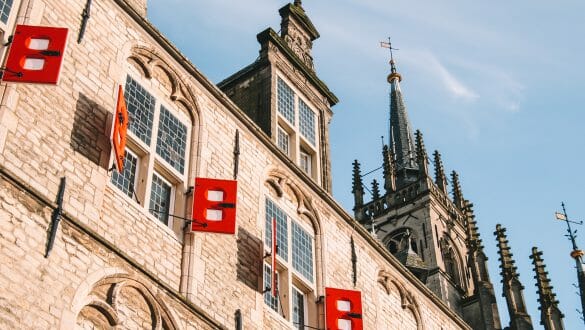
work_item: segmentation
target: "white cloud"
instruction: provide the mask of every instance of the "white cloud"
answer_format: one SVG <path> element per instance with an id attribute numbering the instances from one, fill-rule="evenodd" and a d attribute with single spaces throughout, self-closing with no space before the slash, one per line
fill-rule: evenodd
<path id="1" fill-rule="evenodd" d="M 453 98 L 469 102 L 474 102 L 481 96 L 472 88 L 463 82 L 452 73 L 447 68 L 434 54 L 429 51 L 423 50 L 425 51 L 404 51 L 405 56 L 401 57 L 402 62 L 414 67 L 418 70 L 425 73 L 425 76 L 434 78 L 438 83 L 438 85 L 443 87 Z"/>

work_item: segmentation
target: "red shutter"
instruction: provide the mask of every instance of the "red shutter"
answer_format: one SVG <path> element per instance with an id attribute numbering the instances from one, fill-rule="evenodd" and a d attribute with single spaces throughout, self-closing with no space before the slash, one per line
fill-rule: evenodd
<path id="1" fill-rule="evenodd" d="M 277 249 L 277 230 L 276 219 L 274 216 L 271 223 L 272 225 L 272 244 L 271 259 L 272 281 L 271 285 L 272 289 L 272 293 L 273 297 L 277 297 L 277 285 L 278 287 L 277 278 L 277 265 L 276 261 Z"/>
<path id="2" fill-rule="evenodd" d="M 17 25 L 11 45 L 6 63 L 6 68 L 2 77 L 2 81 L 13 82 L 57 84 L 66 44 L 68 28 L 61 28 L 21 25 Z"/>
<path id="3" fill-rule="evenodd" d="M 195 180 L 192 230 L 209 232 L 235 234 L 237 181 L 202 178 L 196 178 Z"/>
<path id="4" fill-rule="evenodd" d="M 325 302 L 325 307 L 326 329 L 331 330 L 346 329 L 359 330 L 363 329 L 362 315 L 361 292 L 359 291 L 346 290 L 333 288 L 325 288 L 325 293 L 326 297 Z"/>
<path id="5" fill-rule="evenodd" d="M 116 109 L 114 117 L 114 121 L 112 139 L 112 144 L 114 152 L 115 158 L 115 164 L 119 173 L 123 170 L 124 159 L 125 153 L 126 137 L 128 125 L 128 114 L 123 91 L 121 84 L 118 90 L 118 97 Z"/>

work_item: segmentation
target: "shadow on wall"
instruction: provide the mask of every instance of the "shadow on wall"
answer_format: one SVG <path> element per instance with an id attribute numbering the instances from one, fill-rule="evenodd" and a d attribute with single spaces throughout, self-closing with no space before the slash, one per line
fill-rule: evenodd
<path id="1" fill-rule="evenodd" d="M 237 279 L 253 290 L 255 291 L 259 291 L 259 279 L 261 275 L 262 265 L 262 241 L 251 233 L 241 227 L 238 227 L 237 249 Z"/>
<path id="2" fill-rule="evenodd" d="M 107 170 L 110 156 L 110 140 L 108 132 L 110 131 L 112 118 L 112 114 L 82 93 L 80 93 L 76 105 L 76 107 L 70 145 L 73 150 L 79 153 L 95 164 Z"/>

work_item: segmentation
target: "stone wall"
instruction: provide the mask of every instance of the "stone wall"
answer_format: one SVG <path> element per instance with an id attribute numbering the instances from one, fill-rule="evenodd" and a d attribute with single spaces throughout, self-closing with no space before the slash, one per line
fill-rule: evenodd
<path id="1" fill-rule="evenodd" d="M 0 327 L 5 328 L 85 328 L 95 325 L 116 324 L 123 328 L 174 328 L 178 329 L 233 328 L 235 310 L 241 309 L 245 329 L 288 329 L 292 324 L 265 306 L 261 292 L 265 195 L 291 207 L 291 216 L 306 219 L 313 226 L 315 238 L 315 282 L 310 295 L 317 300 L 328 286 L 362 291 L 365 329 L 377 329 L 382 324 L 401 324 L 404 329 L 452 329 L 467 328 L 465 324 L 400 264 L 335 202 L 329 194 L 277 151 L 269 137 L 147 23 L 135 16 L 123 0 L 94 2 L 88 29 L 81 45 L 75 42 L 85 0 L 23 0 L 23 7 L 30 3 L 37 12 L 19 23 L 69 27 L 69 42 L 58 86 L 23 84 L 2 84 L 0 112 L 0 227 L 0 292 Z M 118 86 L 130 72 L 167 94 L 165 101 L 187 114 L 192 122 L 186 186 L 197 177 L 232 178 L 234 138 L 237 129 L 241 135 L 238 186 L 238 219 L 236 236 L 183 232 L 180 221 L 168 229 L 150 215 L 146 207 L 125 196 L 110 183 L 109 129 Z M 51 214 L 61 177 L 67 177 L 64 213 L 53 250 L 48 258 L 43 257 Z M 357 283 L 352 285 L 350 237 L 355 240 L 357 259 Z M 187 196 L 185 206 L 176 211 L 188 217 L 191 197 Z M 323 328 L 322 303 L 315 303 L 319 316 L 319 326 Z"/>

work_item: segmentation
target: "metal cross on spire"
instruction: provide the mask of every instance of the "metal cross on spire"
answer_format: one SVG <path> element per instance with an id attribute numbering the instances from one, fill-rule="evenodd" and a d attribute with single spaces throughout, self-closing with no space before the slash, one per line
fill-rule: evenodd
<path id="1" fill-rule="evenodd" d="M 391 43 L 391 39 L 392 38 L 388 37 L 388 42 L 383 42 L 385 41 L 380 42 L 380 46 L 383 48 L 388 48 L 390 52 L 391 57 L 391 61 L 393 61 L 393 50 L 400 50 L 392 47 Z"/>

